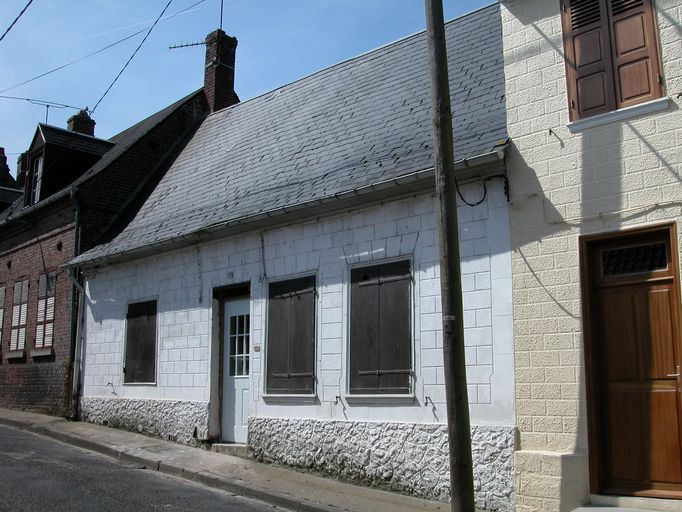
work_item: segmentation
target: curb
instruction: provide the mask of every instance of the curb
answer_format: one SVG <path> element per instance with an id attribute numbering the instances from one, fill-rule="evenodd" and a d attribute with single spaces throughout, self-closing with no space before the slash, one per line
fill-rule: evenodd
<path id="1" fill-rule="evenodd" d="M 204 471 L 191 471 L 182 466 L 136 455 L 87 439 L 66 433 L 53 430 L 50 425 L 68 421 L 56 418 L 55 421 L 44 425 L 37 425 L 29 421 L 23 421 L 0 417 L 0 425 L 48 437 L 64 443 L 73 446 L 103 455 L 127 463 L 140 465 L 163 474 L 176 477 L 244 497 L 259 500 L 269 504 L 297 512 L 347 512 L 347 510 L 330 505 L 325 505 L 289 495 L 272 491 L 257 485 L 254 485 L 242 480 L 224 480 L 218 475 Z"/>

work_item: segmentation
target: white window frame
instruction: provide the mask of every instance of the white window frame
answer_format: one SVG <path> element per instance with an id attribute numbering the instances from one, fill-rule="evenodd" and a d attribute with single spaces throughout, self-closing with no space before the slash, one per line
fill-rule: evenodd
<path id="1" fill-rule="evenodd" d="M 56 295 L 56 289 L 57 271 L 50 271 L 40 275 L 39 279 L 38 302 L 36 321 L 35 349 L 48 348 L 53 345 L 54 331 L 54 315 Z M 50 281 L 53 283 L 50 288 Z M 43 279 L 45 284 L 43 286 Z"/>
<path id="2" fill-rule="evenodd" d="M 25 350 L 26 340 L 27 316 L 29 288 L 29 277 L 24 277 L 14 283 L 12 307 L 12 319 L 10 343 L 10 351 Z M 19 300 L 17 303 L 17 289 L 19 292 Z"/>

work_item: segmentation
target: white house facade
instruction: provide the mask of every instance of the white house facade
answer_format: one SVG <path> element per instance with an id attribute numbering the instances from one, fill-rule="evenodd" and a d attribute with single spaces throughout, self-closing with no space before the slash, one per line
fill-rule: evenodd
<path id="1" fill-rule="evenodd" d="M 373 481 L 385 480 L 388 486 L 432 498 L 447 499 L 449 490 L 443 373 L 437 228 L 433 195 L 422 195 L 316 220 L 240 236 L 105 268 L 87 275 L 86 343 L 81 411 L 83 419 L 130 429 L 186 443 L 214 440 L 248 443 L 257 458 Z M 513 361 L 511 327 L 511 256 L 509 248 L 508 211 L 502 183 L 491 185 L 487 200 L 477 207 L 460 206 L 467 371 L 477 480 L 481 487 L 480 499 L 500 507 L 512 497 L 512 459 L 514 446 Z M 393 263 L 403 263 L 408 271 L 408 285 L 397 292 L 406 292 L 409 366 L 407 392 L 360 394 L 351 392 L 349 336 L 352 306 L 351 276 L 354 271 Z M 277 284 L 303 278 L 311 288 L 313 335 L 312 389 L 291 394 L 268 390 L 266 367 L 269 344 L 279 342 L 268 328 L 269 292 Z M 153 382 L 126 384 L 126 317 L 131 305 L 151 301 L 157 303 Z M 247 334 L 243 349 L 229 344 L 240 334 Z M 464 194 L 480 194 L 479 186 L 468 185 Z M 234 315 L 231 310 L 245 299 L 246 308 Z M 230 366 L 229 358 L 245 354 L 243 361 Z M 231 317 L 244 325 L 230 328 Z"/>
<path id="2" fill-rule="evenodd" d="M 449 492 L 440 302 L 440 290 L 426 39 L 421 33 L 328 69 L 261 96 L 210 114 L 130 223 L 108 242 L 75 259 L 85 281 L 81 418 L 194 445 L 209 442 L 246 443 L 256 459 L 281 463 L 444 501 Z M 478 507 L 488 510 L 514 510 L 513 455 L 515 448 L 514 362 L 512 328 L 512 263 L 505 157 L 507 146 L 500 7 L 494 4 L 447 24 L 454 112 L 456 168 L 459 184 L 458 210 L 461 246 L 466 356 Z"/>

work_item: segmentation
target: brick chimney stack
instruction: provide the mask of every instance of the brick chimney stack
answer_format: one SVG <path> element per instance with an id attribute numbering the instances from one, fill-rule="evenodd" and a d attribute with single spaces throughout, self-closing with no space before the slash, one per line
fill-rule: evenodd
<path id="1" fill-rule="evenodd" d="M 10 188 L 18 188 L 16 180 L 11 176 L 9 167 L 7 164 L 7 159 L 5 153 L 5 149 L 2 147 L 0 147 L 0 186 Z"/>
<path id="2" fill-rule="evenodd" d="M 229 36 L 223 31 L 219 29 L 207 35 L 205 42 L 206 46 L 204 90 L 211 113 L 236 103 L 240 100 L 234 90 L 234 74 L 237 39 Z"/>
<path id="3" fill-rule="evenodd" d="M 86 110 L 81 110 L 67 120 L 67 129 L 71 131 L 87 135 L 94 136 L 95 121 L 90 117 Z"/>

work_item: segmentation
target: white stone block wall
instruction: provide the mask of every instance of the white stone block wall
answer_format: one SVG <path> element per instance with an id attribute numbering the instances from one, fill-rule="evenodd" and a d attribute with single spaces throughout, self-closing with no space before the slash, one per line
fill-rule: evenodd
<path id="1" fill-rule="evenodd" d="M 213 289 L 232 284 L 249 282 L 251 297 L 251 390 L 250 417 L 263 418 L 313 419 L 387 423 L 442 424 L 446 418 L 443 374 L 438 243 L 434 196 L 426 195 L 387 203 L 180 250 L 126 264 L 105 267 L 87 275 L 86 333 L 83 399 L 126 399 L 173 402 L 181 400 L 218 407 L 209 382 L 213 342 Z M 514 396 L 510 244 L 508 208 L 502 182 L 489 182 L 486 201 L 474 208 L 459 203 L 465 321 L 465 338 L 472 424 L 508 429 L 514 425 Z M 408 258 L 413 267 L 413 366 L 415 373 L 414 398 L 395 402 L 347 400 L 348 283 L 352 266 Z M 317 287 L 316 392 L 314 400 L 278 400 L 265 397 L 263 372 L 266 342 L 267 283 L 271 280 L 315 274 Z M 122 366 L 127 302 L 155 298 L 158 302 L 157 376 L 155 385 L 123 385 Z M 478 184 L 463 186 L 463 192 L 469 200 L 479 199 L 484 189 Z M 108 409 L 128 418 L 117 405 Z M 129 425 L 129 419 L 118 423 Z"/>
<path id="2" fill-rule="evenodd" d="M 337 478 L 364 483 L 429 499 L 445 501 L 449 499 L 450 487 L 447 427 L 439 423 L 421 423 L 338 421 L 306 419 L 262 418 L 250 418 L 249 443 L 257 460 L 278 463 L 304 469 L 310 469 L 329 474 Z M 477 510 L 514 511 L 513 464 L 515 428 L 511 426 L 473 426 L 472 433 L 475 496 Z M 282 439 L 291 440 L 283 444 Z"/>
<path id="3" fill-rule="evenodd" d="M 588 498 L 588 453 L 581 315 L 578 236 L 673 221 L 681 228 L 682 180 L 682 118 L 680 114 L 682 85 L 682 2 L 678 0 L 656 0 L 666 92 L 672 104 L 668 110 L 588 129 L 578 134 L 570 134 L 559 0 L 511 0 L 502 5 L 508 131 L 513 143 L 508 160 L 511 194 L 510 212 L 512 235 L 517 424 L 520 444 L 516 458 L 518 510 L 539 511 L 570 510 Z"/>

